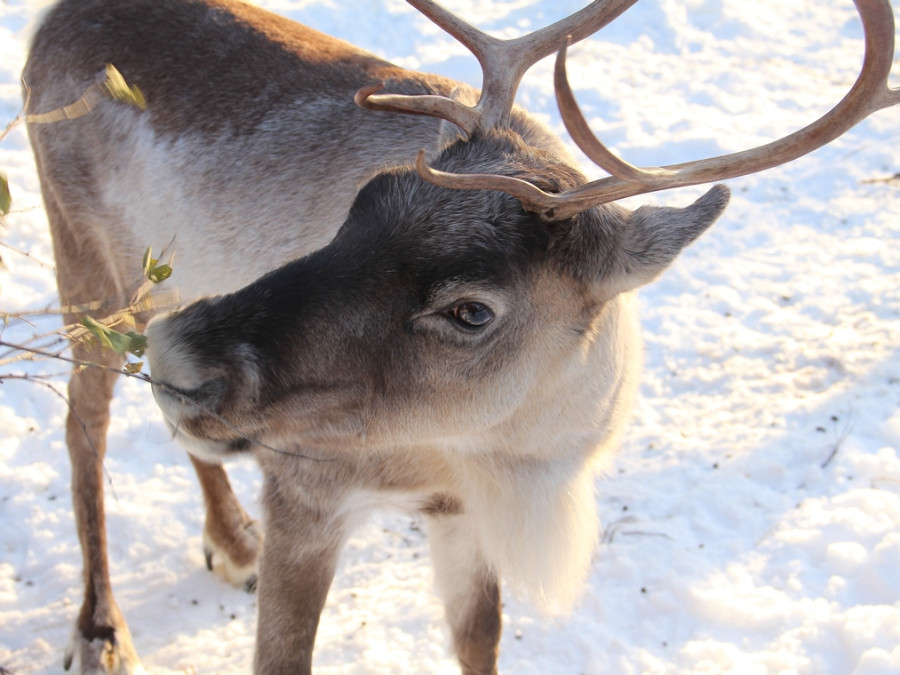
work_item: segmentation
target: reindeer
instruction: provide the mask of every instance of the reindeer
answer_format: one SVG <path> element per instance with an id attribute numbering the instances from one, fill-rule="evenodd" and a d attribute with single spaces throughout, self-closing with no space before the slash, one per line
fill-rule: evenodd
<path id="1" fill-rule="evenodd" d="M 866 31 L 866 60 L 857 83 L 830 113 L 797 133 L 751 151 L 672 166 L 643 170 L 618 158 L 590 133 L 565 78 L 566 44 L 593 34 L 636 0 L 600 0 L 549 27 L 508 42 L 489 37 L 429 0 L 408 2 L 473 51 L 485 72 L 481 92 L 445 78 L 401 69 L 341 41 L 235 0 L 63 0 L 51 10 L 35 37 L 24 78 L 31 88 L 30 111 L 54 110 L 76 99 L 111 62 L 146 95 L 148 110 L 101 102 L 88 116 L 29 128 L 56 252 L 60 297 L 75 321 L 86 306 L 97 316 L 126 302 L 140 275 L 132 263 L 148 245 L 178 250 L 175 282 L 182 306 L 146 326 L 155 397 L 173 434 L 188 449 L 208 507 L 203 539 L 209 568 L 236 586 L 258 587 L 259 611 L 255 672 L 309 673 L 316 629 L 342 544 L 356 523 L 374 507 L 391 505 L 423 513 L 456 653 L 464 673 L 497 672 L 501 576 L 549 612 L 564 612 L 576 599 L 598 537 L 592 478 L 622 432 L 639 375 L 640 347 L 633 291 L 654 279 L 720 215 L 729 197 L 720 184 L 686 208 L 643 207 L 631 212 L 612 202 L 626 196 L 726 179 L 785 163 L 831 141 L 872 112 L 900 102 L 900 93 L 886 86 L 893 55 L 893 17 L 888 0 L 855 0 Z M 76 343 L 75 357 L 104 366 L 73 371 L 67 427 L 75 515 L 84 558 L 84 598 L 64 666 L 77 660 L 82 673 L 134 673 L 140 662 L 110 586 L 105 547 L 102 471 L 109 406 L 121 357 Z M 519 79 L 537 60 L 558 51 L 555 82 L 563 120 L 576 144 L 611 176 L 588 183 L 559 140 L 513 102 Z M 232 493 L 221 459 L 249 451 L 263 472 L 264 529 L 248 516 Z"/>

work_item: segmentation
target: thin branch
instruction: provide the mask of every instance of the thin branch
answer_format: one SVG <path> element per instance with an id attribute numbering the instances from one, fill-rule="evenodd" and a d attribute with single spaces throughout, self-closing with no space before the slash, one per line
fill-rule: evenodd
<path id="1" fill-rule="evenodd" d="M 866 179 L 861 181 L 861 184 L 876 184 L 880 183 L 891 184 L 900 184 L 900 172 L 895 172 L 892 176 L 876 178 Z"/>
<path id="2" fill-rule="evenodd" d="M 52 358 L 59 358 L 63 352 L 71 346 L 68 340 L 62 331 L 55 331 L 41 335 L 34 336 L 25 342 L 20 344 L 10 344 L 10 349 L 2 354 L 0 354 L 0 366 L 8 366 L 10 364 L 28 360 L 33 361 L 33 355 L 30 351 L 29 345 L 54 337 L 54 339 L 47 344 L 42 345 L 42 351 L 38 354 L 41 356 L 48 356 Z M 48 351 L 54 346 L 64 342 L 65 346 L 57 352 Z M 34 325 L 25 319 L 19 319 L 25 323 Z M 16 354 L 16 352 L 25 352 L 25 354 Z M 5 343 L 0 339 L 0 346 Z M 7 314 L 3 319 L 9 318 Z"/>
<path id="3" fill-rule="evenodd" d="M 45 261 L 41 260 L 29 252 L 14 246 L 4 241 L 0 241 L 0 246 L 1 246 L 10 250 L 31 260 L 43 268 L 53 271 L 55 270 L 55 266 Z"/>
<path id="4" fill-rule="evenodd" d="M 0 382 L 7 379 L 27 381 L 44 387 L 48 389 L 53 393 L 64 401 L 72 415 L 79 425 L 91 450 L 94 454 L 102 468 L 114 500 L 118 503 L 118 499 L 111 476 L 108 471 L 103 458 L 92 441 L 89 433 L 86 424 L 72 405 L 70 399 L 56 388 L 52 383 L 44 381 L 40 376 L 34 376 L 27 374 L 4 374 L 0 376 Z"/>
<path id="5" fill-rule="evenodd" d="M 26 113 L 31 97 L 31 90 L 25 81 L 23 76 L 22 83 L 26 93 L 23 105 L 18 115 L 6 125 L 5 129 L 0 134 L 0 142 L 17 126 L 26 120 Z"/>
<path id="6" fill-rule="evenodd" d="M 17 126 L 25 120 L 24 112 L 20 112 L 13 120 L 8 123 L 2 132 L 0 132 L 0 142 Z"/>
<path id="7" fill-rule="evenodd" d="M 320 462 L 331 462 L 334 458 L 324 458 L 314 457 L 299 453 L 293 453 L 270 446 L 250 437 L 232 424 L 229 420 L 195 400 L 174 388 L 163 383 L 155 382 L 149 375 L 139 372 L 135 373 L 98 363 L 46 352 L 36 348 L 17 345 L 0 340 L 0 346 L 24 351 L 30 354 L 47 358 L 54 358 L 74 365 L 80 368 L 96 368 L 129 378 L 133 378 L 164 390 L 168 392 L 183 402 L 192 404 L 236 434 L 241 438 L 253 444 L 278 454 Z M 0 383 L 4 379 L 5 375 L 0 374 Z M 41 384 L 45 383 L 35 380 Z"/>
<path id="8" fill-rule="evenodd" d="M 151 297 L 150 291 L 156 284 L 148 278 L 136 287 L 127 306 L 111 313 L 95 321 L 109 328 L 120 324 L 134 325 L 136 315 L 147 312 L 159 312 L 176 303 L 176 296 L 169 294 L 159 294 Z M 20 351 L 29 352 L 24 347 L 52 338 L 55 345 L 65 341 L 65 346 L 57 352 L 40 354 L 54 358 L 59 357 L 73 342 L 80 343 L 94 335 L 83 323 L 72 323 L 49 332 L 33 336 L 23 343 L 12 346 L 13 352 Z M 30 324 L 25 317 L 47 315 L 73 316 L 90 314 L 102 308 L 103 303 L 94 302 L 81 305 L 68 305 L 56 308 L 17 313 L 0 313 L 0 318 L 7 322 L 13 318 Z M 26 359 L 21 355 L 13 355 L 9 352 L 0 356 L 0 367 Z M 51 345 L 44 345 L 41 351 L 46 352 Z"/>

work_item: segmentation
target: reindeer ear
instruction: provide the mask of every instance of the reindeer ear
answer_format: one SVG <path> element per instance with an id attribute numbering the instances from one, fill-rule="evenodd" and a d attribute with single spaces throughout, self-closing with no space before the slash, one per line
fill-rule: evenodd
<path id="1" fill-rule="evenodd" d="M 730 191 L 723 185 L 716 185 L 688 207 L 682 208 L 643 206 L 632 213 L 622 234 L 619 255 L 623 281 L 630 289 L 653 281 L 671 264 L 680 253 L 714 223 L 724 210 L 730 198 Z"/>
<path id="2" fill-rule="evenodd" d="M 579 215 L 578 220 L 564 238 L 568 241 L 563 246 L 566 266 L 583 280 L 600 284 L 608 295 L 631 290 L 654 280 L 672 263 L 681 251 L 699 237 L 722 213 L 729 200 L 730 192 L 724 185 L 716 185 L 687 208 L 644 206 L 631 213 L 621 208 L 592 209 Z"/>

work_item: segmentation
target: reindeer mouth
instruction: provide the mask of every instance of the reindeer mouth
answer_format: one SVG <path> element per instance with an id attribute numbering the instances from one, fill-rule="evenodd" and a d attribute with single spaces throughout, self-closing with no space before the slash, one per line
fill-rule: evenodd
<path id="1" fill-rule="evenodd" d="M 244 433 L 218 411 L 226 390 L 225 378 L 218 377 L 208 380 L 198 387 L 190 388 L 180 388 L 163 381 L 153 382 L 153 393 L 166 423 L 174 438 L 181 442 L 188 452 L 203 460 L 217 462 L 229 455 L 247 452 L 253 447 L 254 439 Z"/>

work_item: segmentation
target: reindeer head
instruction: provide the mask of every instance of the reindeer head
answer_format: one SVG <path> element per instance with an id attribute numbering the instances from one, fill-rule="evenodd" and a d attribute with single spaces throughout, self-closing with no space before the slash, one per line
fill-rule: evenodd
<path id="1" fill-rule="evenodd" d="M 728 191 L 718 187 L 686 209 L 642 208 L 632 213 L 616 206 L 597 206 L 550 224 L 506 193 L 490 190 L 455 190 L 425 182 L 413 167 L 383 172 L 363 187 L 336 238 L 325 248 L 287 265 L 231 295 L 201 301 L 150 326 L 151 361 L 157 397 L 169 421 L 192 449 L 207 457 L 248 447 L 248 438 L 282 448 L 426 443 L 465 438 L 471 443 L 512 417 L 535 393 L 549 394 L 575 363 L 584 363 L 598 339 L 598 318 L 613 310 L 615 297 L 653 279 L 723 211 Z M 576 171 L 544 152 L 526 146 L 513 131 L 482 132 L 448 146 L 433 163 L 437 169 L 449 172 L 478 170 L 511 177 L 524 177 L 550 191 L 566 190 L 584 181 Z M 617 375 L 614 348 L 608 356 L 610 372 Z M 615 398 L 618 375 L 609 394 Z"/>
<path id="2" fill-rule="evenodd" d="M 421 152 L 415 165 L 382 172 L 361 189 L 343 227 L 329 246 L 273 272 L 232 295 L 204 300 L 151 325 L 148 331 L 157 398 L 170 424 L 194 451 L 209 458 L 248 447 L 251 442 L 282 448 L 335 448 L 485 443 L 502 429 L 507 447 L 539 429 L 563 420 L 584 432 L 581 453 L 597 446 L 611 433 L 610 415 L 623 407 L 637 351 L 627 293 L 657 276 L 718 217 L 728 200 L 728 190 L 719 185 L 685 209 L 644 207 L 632 212 L 608 202 L 625 196 L 746 174 L 786 162 L 831 140 L 873 110 L 898 102 L 898 93 L 885 86 L 891 63 L 893 30 L 883 29 L 886 2 L 858 0 L 867 34 L 867 61 L 856 87 L 832 113 L 798 133 L 755 150 L 671 167 L 640 169 L 617 158 L 589 133 L 566 84 L 564 64 L 566 36 L 583 37 L 618 15 L 633 0 L 601 0 L 553 26 L 507 43 L 480 33 L 430 1 L 409 1 L 473 50 L 485 69 L 483 96 L 474 109 L 442 97 L 377 94 L 378 86 L 361 90 L 356 101 L 366 108 L 443 117 L 465 132 L 429 163 Z M 592 183 L 554 154 L 523 141 L 521 115 L 511 107 L 516 85 L 528 66 L 560 46 L 556 84 L 564 120 L 578 145 L 613 176 Z M 539 452 L 540 442 L 522 445 L 522 452 Z"/>

